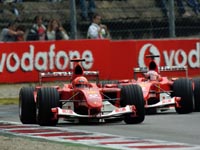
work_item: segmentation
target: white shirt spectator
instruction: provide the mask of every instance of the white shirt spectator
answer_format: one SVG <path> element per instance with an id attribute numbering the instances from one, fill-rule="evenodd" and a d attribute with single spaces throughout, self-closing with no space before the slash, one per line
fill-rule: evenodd
<path id="1" fill-rule="evenodd" d="M 95 14 L 93 17 L 93 20 L 91 25 L 89 26 L 87 34 L 87 38 L 92 39 L 101 39 L 110 38 L 110 34 L 109 33 L 106 25 L 101 24 L 101 16 L 99 14 Z"/>
<path id="2" fill-rule="evenodd" d="M 92 23 L 89 27 L 88 31 L 87 36 L 89 39 L 101 39 L 101 37 L 99 35 L 100 30 L 100 26 L 98 24 L 94 23 Z"/>

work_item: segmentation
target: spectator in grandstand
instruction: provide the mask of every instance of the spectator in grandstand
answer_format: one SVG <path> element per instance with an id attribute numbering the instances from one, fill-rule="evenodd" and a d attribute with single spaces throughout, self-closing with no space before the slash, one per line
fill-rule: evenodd
<path id="1" fill-rule="evenodd" d="M 63 27 L 62 27 L 60 22 L 58 21 L 60 20 L 55 19 L 51 19 L 53 20 L 50 20 L 47 30 L 47 40 L 68 40 L 69 38 L 68 34 L 66 32 Z"/>
<path id="2" fill-rule="evenodd" d="M 20 15 L 19 11 L 16 6 L 13 6 L 13 10 L 12 10 L 14 15 L 16 16 L 16 20 L 20 20 L 18 21 L 22 20 L 20 19 Z"/>
<path id="3" fill-rule="evenodd" d="M 25 41 L 25 35 L 23 34 L 19 34 L 21 35 L 17 35 L 16 40 L 17 41 Z M 18 32 L 19 31 L 23 31 L 25 34 L 25 30 L 26 31 L 24 26 L 20 25 L 18 27 L 17 25 L 16 31 Z"/>
<path id="4" fill-rule="evenodd" d="M 23 2 L 19 0 L 5 0 L 1 2 L 4 2 L 2 3 L 8 4 L 11 8 L 11 12 L 16 16 L 16 20 L 21 20 L 20 17 L 20 12 L 16 6 L 16 4 L 14 3 Z"/>
<path id="5" fill-rule="evenodd" d="M 19 30 L 15 30 L 17 29 L 17 25 L 16 22 L 10 22 L 7 27 L 2 29 L 1 36 L 1 41 L 8 42 L 17 41 L 17 37 L 25 35 L 24 34 L 24 32 L 23 31 L 18 29 Z"/>
<path id="6" fill-rule="evenodd" d="M 196 0 L 187 0 L 187 4 L 191 7 L 196 15 L 198 15 L 200 11 L 200 5 L 198 1 Z"/>
<path id="7" fill-rule="evenodd" d="M 92 39 L 101 39 L 110 38 L 110 35 L 106 25 L 101 24 L 101 16 L 98 14 L 94 14 L 93 17 L 92 22 L 88 29 L 87 36 L 87 38 Z"/>
<path id="8" fill-rule="evenodd" d="M 43 17 L 41 16 L 36 16 L 34 19 L 34 25 L 33 23 L 32 27 L 29 32 L 27 36 L 27 41 L 41 40 L 41 41 L 46 39 L 46 28 L 44 24 L 43 23 Z"/>
<path id="9" fill-rule="evenodd" d="M 192 15 L 190 13 L 185 10 L 185 7 L 183 3 L 183 0 L 176 0 L 176 1 L 178 8 L 178 9 L 180 16 L 185 17 L 189 17 Z M 168 14 L 168 9 L 167 5 L 168 7 L 167 2 L 169 0 L 157 0 L 158 4 L 161 8 L 165 17 L 168 17 L 169 12 Z"/>
<path id="10" fill-rule="evenodd" d="M 89 17 L 90 20 L 92 20 L 92 17 L 95 11 L 96 6 L 95 5 L 95 1 L 93 0 L 88 0 L 88 5 L 86 4 L 86 0 L 79 0 L 80 4 L 81 12 L 81 18 L 82 20 L 87 21 Z"/>

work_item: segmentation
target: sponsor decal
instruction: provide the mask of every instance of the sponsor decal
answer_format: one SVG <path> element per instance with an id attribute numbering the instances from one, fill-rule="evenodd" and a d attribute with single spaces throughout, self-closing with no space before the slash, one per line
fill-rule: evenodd
<path id="1" fill-rule="evenodd" d="M 150 43 L 144 44 L 139 51 L 139 55 L 138 60 L 139 67 L 146 67 L 145 60 L 145 55 L 149 54 L 154 55 L 160 55 L 160 57 L 159 58 L 155 58 L 155 60 L 159 66 L 161 62 L 161 58 L 163 58 L 162 61 L 164 64 L 164 66 L 188 66 L 192 68 L 200 68 L 200 43 L 198 42 L 197 41 L 195 49 L 190 49 L 192 50 L 187 51 L 181 48 L 177 49 L 163 49 L 165 48 L 160 49 L 155 45 Z"/>
<path id="2" fill-rule="evenodd" d="M 55 49 L 55 44 L 51 44 L 53 45 L 50 45 L 49 50 L 44 52 L 38 51 L 36 53 L 34 45 L 30 45 L 28 51 L 23 53 L 21 57 L 20 57 L 18 53 L 14 52 L 10 53 L 2 53 L 0 57 L 0 72 L 4 72 L 3 71 L 5 67 L 9 72 L 15 72 L 20 69 L 26 72 L 33 71 L 33 70 L 44 71 L 57 69 L 62 71 L 68 69 L 66 68 L 73 69 L 73 65 L 72 61 L 70 64 L 70 59 L 75 58 L 81 58 L 86 60 L 86 61 L 82 63 L 83 68 L 87 70 L 93 67 L 93 55 L 91 51 L 90 50 L 86 50 L 81 53 L 77 50 L 71 50 L 67 51 L 61 50 L 56 52 Z"/>
<path id="3" fill-rule="evenodd" d="M 160 57 L 160 53 L 157 47 L 152 44 L 148 43 L 144 45 L 143 46 L 139 51 L 139 55 L 138 60 L 139 67 L 146 67 L 145 60 L 145 56 L 150 54 L 153 55 L 159 55 Z M 155 59 L 156 63 L 159 64 L 160 64 L 160 58 L 158 57 L 156 58 Z"/>

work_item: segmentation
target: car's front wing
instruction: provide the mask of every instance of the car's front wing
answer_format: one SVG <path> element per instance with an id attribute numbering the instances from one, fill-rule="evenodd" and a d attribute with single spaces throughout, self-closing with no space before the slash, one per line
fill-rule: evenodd
<path id="1" fill-rule="evenodd" d="M 136 107 L 133 105 L 127 105 L 126 107 L 116 108 L 111 112 L 107 114 L 102 114 L 100 113 L 96 115 L 83 115 L 75 113 L 72 109 L 62 109 L 59 107 L 53 108 L 50 110 L 54 113 L 54 117 L 57 118 L 60 116 L 70 117 L 81 118 L 99 118 L 97 119 L 108 118 L 114 116 L 119 116 L 124 114 L 131 113 L 134 115 L 132 116 L 136 116 Z"/>
<path id="2" fill-rule="evenodd" d="M 150 108 L 163 107 L 169 105 L 178 105 L 178 101 L 182 100 L 181 99 L 180 97 L 174 97 L 167 99 L 163 99 L 161 100 L 157 103 L 149 105 L 145 105 L 145 108 Z"/>

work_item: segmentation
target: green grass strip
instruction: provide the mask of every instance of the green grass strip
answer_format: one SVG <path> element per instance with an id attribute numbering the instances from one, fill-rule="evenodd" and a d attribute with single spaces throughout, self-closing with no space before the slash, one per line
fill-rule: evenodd
<path id="1" fill-rule="evenodd" d="M 0 101 L 0 105 L 5 105 L 18 104 L 19 103 L 19 99 L 17 98 L 1 98 Z"/>

